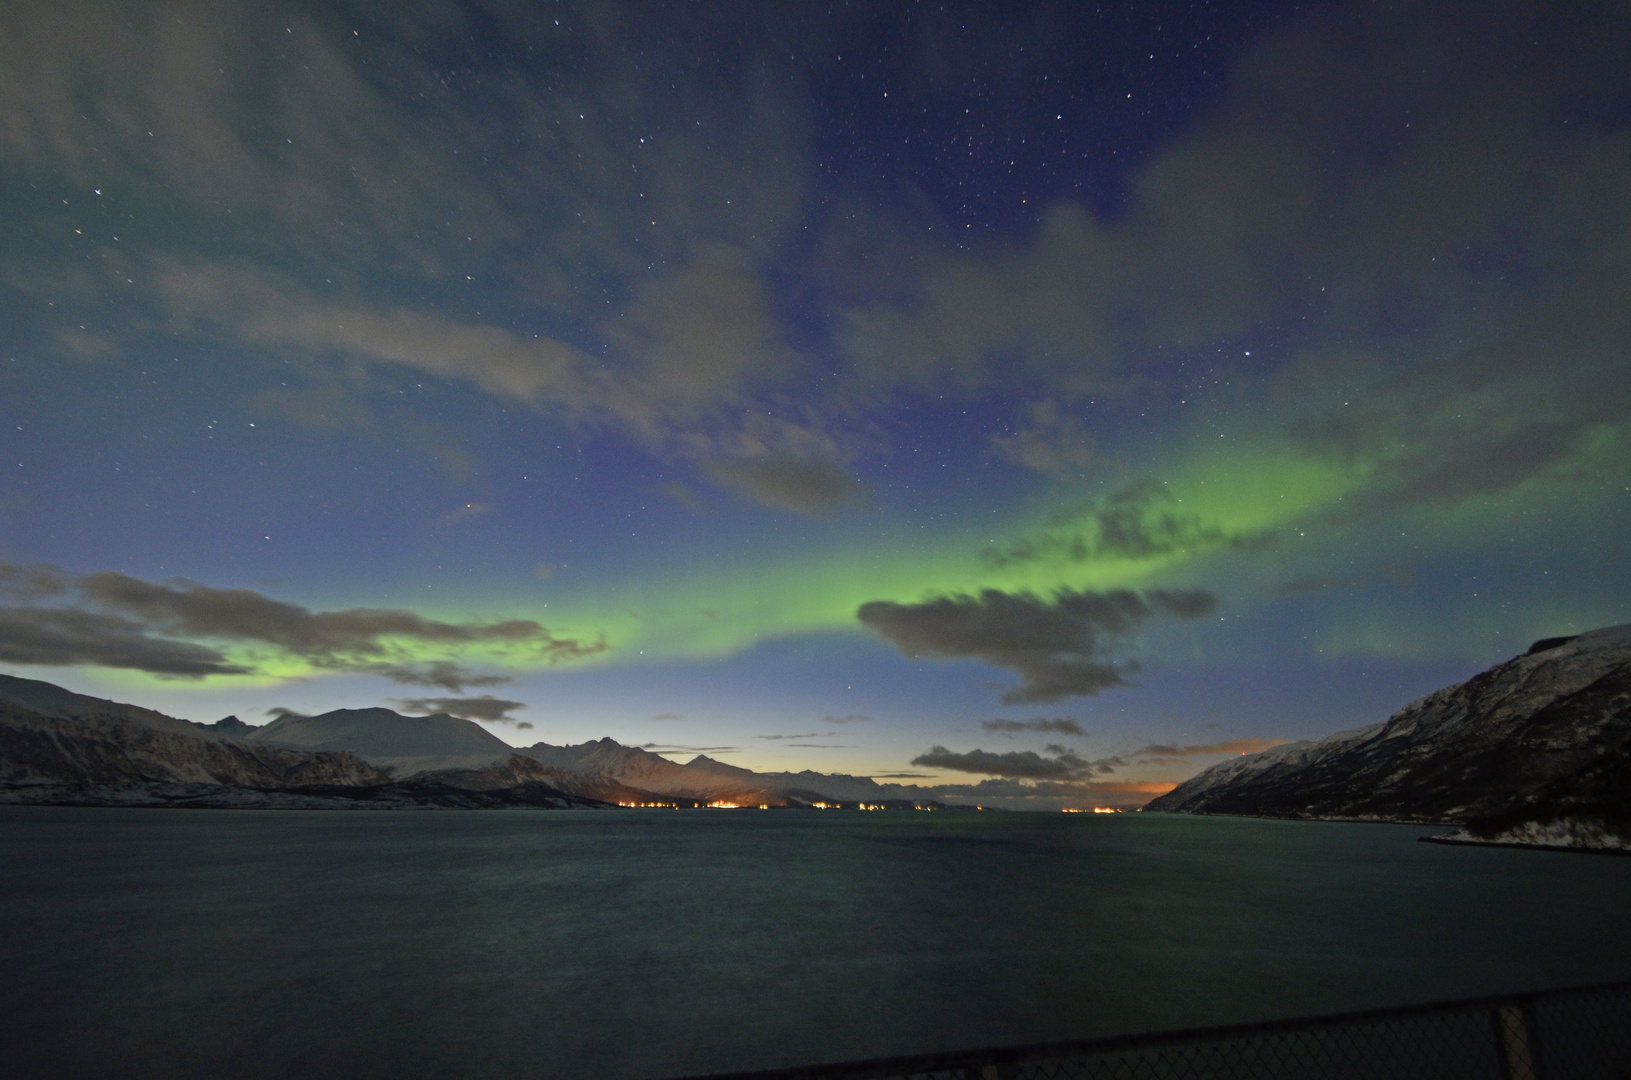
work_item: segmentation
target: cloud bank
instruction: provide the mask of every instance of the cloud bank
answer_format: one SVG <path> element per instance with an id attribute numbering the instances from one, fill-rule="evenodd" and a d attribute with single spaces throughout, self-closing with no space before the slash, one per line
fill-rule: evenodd
<path id="1" fill-rule="evenodd" d="M 406 683 L 443 686 L 456 691 L 467 685 L 494 685 L 506 677 L 471 674 L 453 660 L 415 661 L 399 656 L 406 649 L 496 646 L 537 661 L 557 663 L 581 659 L 606 650 L 604 642 L 556 636 L 532 620 L 448 623 L 401 609 L 354 609 L 314 611 L 246 589 L 220 590 L 182 579 L 156 584 L 111 570 L 76 576 L 56 569 L 2 565 L 0 583 L 14 594 L 40 594 L 59 601 L 56 605 L 0 605 L 0 660 L 36 665 L 91 665 L 144 671 L 156 675 L 192 678 L 255 673 L 259 664 L 229 658 L 220 648 L 200 641 L 265 646 L 323 670 L 368 672 Z"/>
<path id="2" fill-rule="evenodd" d="M 984 589 L 976 596 L 962 594 L 911 604 L 873 600 L 857 609 L 858 621 L 909 656 L 980 660 L 1017 672 L 1022 682 L 1002 695 L 1004 704 L 1049 702 L 1075 695 L 1091 696 L 1111 687 L 1127 685 L 1126 672 L 1138 670 L 1135 662 L 1114 662 L 1110 652 L 1149 619 L 1160 616 L 1193 619 L 1216 610 L 1215 596 L 1203 590 L 1150 590 L 1140 594 L 1127 589 L 1097 592 L 1060 589 L 1048 600 L 1029 593 Z"/>
<path id="3" fill-rule="evenodd" d="M 518 719 L 507 714 L 527 706 L 523 702 L 501 699 L 488 694 L 475 697 L 445 697 L 406 699 L 394 699 L 397 706 L 406 713 L 442 713 L 461 718 L 490 722 L 522 723 Z"/>

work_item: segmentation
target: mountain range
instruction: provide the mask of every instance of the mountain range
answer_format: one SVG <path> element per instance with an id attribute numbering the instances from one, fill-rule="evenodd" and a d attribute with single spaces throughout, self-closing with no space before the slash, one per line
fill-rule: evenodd
<path id="1" fill-rule="evenodd" d="M 1459 831 L 1433 840 L 1631 850 L 1631 624 L 1537 642 L 1524 654 L 1407 705 L 1384 722 L 1310 742 L 1293 743 L 1218 763 L 1149 803 L 1145 810 L 1185 813 L 1456 824 Z"/>
<path id="2" fill-rule="evenodd" d="M 818 803 L 927 804 L 914 789 L 879 784 L 867 777 L 816 774 L 760 774 L 700 755 L 685 764 L 607 738 L 574 746 L 513 747 L 473 722 L 448 715 L 406 716 L 385 708 L 336 710 L 311 717 L 289 713 L 259 727 L 232 717 L 204 725 L 134 706 L 81 695 L 46 682 L 0 675 L 0 802 L 112 805 L 477 807 L 481 806 L 744 805 L 785 807 Z"/>
<path id="3" fill-rule="evenodd" d="M 684 763 L 607 738 L 568 746 L 512 746 L 472 721 L 448 715 L 406 716 L 384 708 L 335 710 L 311 717 L 290 713 L 259 727 L 232 717 L 207 725 L 76 693 L 45 682 L 0 675 L 0 802 L 118 805 L 424 807 L 672 805 L 676 806 L 927 805 L 936 791 L 841 774 L 756 772 L 699 755 Z M 1631 850 L 1631 629 L 1630 625 L 1538 641 L 1525 654 L 1409 704 L 1383 723 L 1222 761 L 1147 804 L 1146 811 L 1449 824 L 1461 827 L 1440 840 Z M 979 794 L 1013 782 L 986 781 L 963 789 Z"/>

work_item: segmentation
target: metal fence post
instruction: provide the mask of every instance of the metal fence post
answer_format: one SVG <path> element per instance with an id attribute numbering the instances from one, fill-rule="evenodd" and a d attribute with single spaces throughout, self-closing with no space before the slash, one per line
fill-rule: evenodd
<path id="1" fill-rule="evenodd" d="M 1526 1002 L 1513 1002 L 1496 1006 L 1491 1012 L 1503 1080 L 1542 1080 L 1538 1065 L 1532 1018 L 1532 1011 Z"/>

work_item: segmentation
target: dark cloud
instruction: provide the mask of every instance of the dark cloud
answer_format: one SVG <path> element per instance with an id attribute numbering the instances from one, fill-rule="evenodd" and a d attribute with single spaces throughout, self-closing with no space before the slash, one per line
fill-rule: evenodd
<path id="1" fill-rule="evenodd" d="M 653 716 L 653 720 L 661 721 L 680 720 L 685 719 L 682 714 L 671 712 L 657 713 Z"/>
<path id="2" fill-rule="evenodd" d="M 301 718 L 309 715 L 290 708 L 279 706 L 274 706 L 266 710 L 266 714 L 275 718 L 281 718 L 287 716 Z"/>
<path id="3" fill-rule="evenodd" d="M 445 697 L 410 699 L 394 699 L 400 710 L 409 713 L 442 713 L 461 718 L 491 722 L 505 722 L 520 723 L 508 713 L 526 707 L 524 702 L 506 700 L 489 695 L 482 695 L 478 697 Z"/>
<path id="4" fill-rule="evenodd" d="M 530 620 L 508 620 L 490 623 L 449 623 L 428 619 L 410 611 L 398 609 L 352 609 L 316 613 L 300 606 L 275 600 L 249 589 L 221 590 L 183 580 L 167 583 L 150 583 L 110 570 L 79 577 L 77 584 L 86 601 L 122 612 L 164 631 L 191 636 L 259 641 L 272 644 L 325 665 L 353 667 L 358 659 L 385 652 L 384 639 L 403 638 L 429 644 L 452 645 L 497 642 L 529 646 L 550 660 L 573 660 L 605 650 L 605 645 L 552 637 L 542 626 Z"/>
<path id="5" fill-rule="evenodd" d="M 869 722 L 874 718 L 864 715 L 851 714 L 842 716 L 826 715 L 821 722 L 827 725 L 844 725 L 854 723 Z"/>
<path id="6" fill-rule="evenodd" d="M 764 735 L 754 736 L 755 738 L 763 740 L 776 741 L 821 737 L 821 733 L 803 733 L 805 734 L 781 735 Z"/>
<path id="7" fill-rule="evenodd" d="M 90 665 L 143 671 L 154 675 L 193 678 L 251 673 L 253 669 L 227 660 L 220 652 L 204 646 L 149 635 L 148 627 L 122 616 L 66 608 L 21 606 L 0 608 L 0 662 L 50 666 Z"/>
<path id="8" fill-rule="evenodd" d="M 69 589 L 71 582 L 58 568 L 43 564 L 19 565 L 0 563 L 0 596 L 9 601 L 27 604 L 65 594 Z"/>
<path id="9" fill-rule="evenodd" d="M 1092 772 L 1095 764 L 1067 751 L 1046 757 L 1031 751 L 990 752 L 978 749 L 959 753 L 937 745 L 928 752 L 912 759 L 910 764 L 923 767 L 1018 779 L 1078 779 Z"/>
<path id="10" fill-rule="evenodd" d="M 1631 424 L 1631 388 L 1622 376 L 1623 357 L 1631 346 L 1631 318 L 1620 299 L 1592 288 L 1558 297 L 1537 311 L 1509 321 L 1497 343 L 1455 352 L 1398 374 L 1375 380 L 1365 390 L 1287 425 L 1294 444 L 1315 457 L 1364 474 L 1367 483 L 1333 515 L 1341 520 L 1414 504 L 1452 505 L 1468 499 L 1493 496 L 1531 481 L 1612 474 L 1618 462 L 1600 449 L 1602 434 Z M 1624 273 L 1618 283 L 1619 296 L 1631 287 L 1631 273 Z"/>
<path id="11" fill-rule="evenodd" d="M 732 753 L 739 752 L 740 748 L 729 746 L 714 746 L 710 747 L 692 746 L 684 746 L 651 742 L 652 743 L 639 744 L 637 748 L 661 754 L 666 753 Z"/>
<path id="12" fill-rule="evenodd" d="M 402 609 L 352 609 L 319 613 L 245 589 L 221 590 L 184 580 L 153 584 L 112 570 L 75 577 L 53 568 L 0 566 L 0 586 L 62 600 L 77 592 L 72 604 L 0 607 L 0 656 L 20 664 L 93 664 L 188 677 L 251 673 L 254 668 L 230 661 L 215 648 L 182 638 L 266 643 L 323 668 L 369 672 L 409 684 L 442 686 L 456 692 L 466 686 L 494 685 L 508 680 L 501 675 L 473 675 L 452 661 L 410 662 L 391 659 L 402 641 L 448 648 L 485 643 L 507 646 L 553 662 L 574 660 L 606 650 L 605 643 L 557 637 L 531 620 L 453 623 L 436 621 Z"/>
<path id="13" fill-rule="evenodd" d="M 1037 719 L 1025 721 L 1020 721 L 999 718 L 981 722 L 985 730 L 997 732 L 1019 732 L 1024 731 L 1053 732 L 1081 736 L 1085 734 L 1078 721 L 1070 718 Z"/>
<path id="14" fill-rule="evenodd" d="M 1263 543 L 1263 537 L 1227 533 L 1222 527 L 1181 509 L 1177 499 L 1163 482 L 1148 477 L 1125 485 L 1099 501 L 1055 515 L 1050 527 L 1037 535 L 982 551 L 981 559 L 992 568 L 1031 562 L 1080 563 L 1099 560 L 1143 560 L 1220 546 L 1248 547 Z"/>
<path id="15" fill-rule="evenodd" d="M 832 462 L 824 460 L 802 460 L 782 455 L 757 461 L 713 463 L 708 469 L 719 482 L 766 505 L 817 516 L 829 513 L 842 505 L 860 499 L 866 490 L 858 481 Z"/>
<path id="16" fill-rule="evenodd" d="M 1150 617 L 1163 616 L 1191 619 L 1215 610 L 1215 597 L 1202 590 L 1151 590 L 1141 594 L 1128 590 L 1113 590 L 1102 593 L 1061 589 L 1048 601 L 1029 593 L 1009 593 L 987 588 L 976 597 L 964 594 L 942 597 L 916 604 L 874 601 L 862 605 L 856 613 L 860 622 L 911 657 L 975 658 L 1016 672 L 1023 681 L 1001 697 L 1006 704 L 1054 701 L 1070 695 L 1094 695 L 1105 689 L 1126 684 L 1125 672 L 1138 670 L 1135 662 L 1116 663 L 1109 657 L 1109 646 L 1123 642 Z"/>
<path id="17" fill-rule="evenodd" d="M 511 677 L 492 674 L 474 674 L 464 667 L 451 661 L 434 661 L 423 663 L 379 663 L 362 665 L 358 668 L 406 685 L 437 686 L 456 694 L 468 687 L 498 686 L 513 681 Z"/>

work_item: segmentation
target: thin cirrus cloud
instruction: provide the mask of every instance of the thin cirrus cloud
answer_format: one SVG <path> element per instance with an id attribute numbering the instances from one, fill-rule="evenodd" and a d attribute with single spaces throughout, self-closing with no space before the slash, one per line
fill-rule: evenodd
<path id="1" fill-rule="evenodd" d="M 492 14 L 480 26 L 522 49 L 558 47 L 560 33 L 580 29 L 574 74 L 504 79 L 467 104 L 440 91 L 443 62 L 425 57 L 423 35 L 454 41 L 467 14 L 444 5 L 425 23 L 370 24 L 364 39 L 291 10 L 227 10 L 183 2 L 162 12 L 130 12 L 114 35 L 44 3 L 9 5 L 0 39 L 0 159 L 65 175 L 87 189 L 179 200 L 207 230 L 230 225 L 239 256 L 229 263 L 190 257 L 181 231 L 170 248 L 121 248 L 119 286 L 142 282 L 154 307 L 180 332 L 228 337 L 263 352 L 304 354 L 309 366 L 366 363 L 459 381 L 579 423 L 601 424 L 686 461 L 748 498 L 806 513 L 823 513 L 853 496 L 834 471 L 836 433 L 817 416 L 769 415 L 754 396 L 781 387 L 805 364 L 774 314 L 764 263 L 782 235 L 801 227 L 801 201 L 815 175 L 803 102 L 773 81 L 756 80 L 746 95 L 661 65 L 627 65 L 628 42 L 652 35 L 660 53 L 670 32 L 631 12 L 559 10 L 547 23 L 517 10 Z M 475 262 L 501 290 L 578 329 L 573 335 L 518 335 L 491 321 L 460 321 L 384 301 L 352 286 L 359 277 L 439 283 Z M 367 412 L 350 401 L 307 402 L 280 386 L 281 401 L 322 424 Z M 735 34 L 734 19 L 690 17 L 688 34 Z M 238 122 L 246 107 L 277 117 L 276 138 Z M 589 282 L 622 281 L 627 304 L 607 318 L 602 287 Z M 522 189 L 549 214 L 529 216 L 510 195 Z M 12 266 L 17 282 L 63 277 Z M 495 130 L 500 115 L 525 128 L 524 137 Z M 390 89 L 375 82 L 375 70 L 395 71 Z M 631 124 L 648 135 L 636 141 L 616 134 Z M 71 73 L 98 70 L 94 87 Z M 399 96 L 401 85 L 437 91 Z M 348 239 L 335 249 L 335 219 Z M 672 272 L 651 275 L 652 257 Z"/>
<path id="2" fill-rule="evenodd" d="M 593 358 L 565 341 L 545 337 L 522 338 L 501 327 L 461 322 L 411 309 L 325 301 L 290 281 L 255 272 L 204 263 L 161 260 L 153 275 L 176 327 L 193 334 L 219 328 L 250 344 L 317 355 L 338 352 L 381 367 L 407 368 L 434 377 L 467 382 L 496 397 L 513 400 L 577 424 L 612 429 L 655 450 L 692 461 L 713 483 L 768 506 L 821 516 L 864 496 L 867 488 L 835 463 L 855 440 L 830 434 L 818 408 L 771 415 L 752 402 L 750 381 L 775 383 L 775 370 L 793 363 L 754 363 L 779 350 L 768 345 L 769 325 L 732 348 L 742 359 L 721 365 L 721 338 L 752 319 L 738 308 L 765 301 L 737 272 L 709 286 L 721 292 L 744 291 L 752 295 L 716 302 L 718 327 L 696 325 L 713 310 L 697 296 L 684 324 L 661 323 L 640 334 L 641 317 L 653 317 L 638 305 L 618 325 L 620 354 Z M 472 504 L 446 514 L 436 522 L 445 527 L 487 511 L 484 505 Z"/>
<path id="3" fill-rule="evenodd" d="M 759 460 L 718 462 L 711 464 L 708 471 L 722 485 L 746 494 L 765 505 L 788 509 L 811 516 L 824 516 L 846 504 L 860 500 L 866 492 L 865 486 L 829 460 L 804 460 L 788 456 L 776 456 Z"/>
<path id="4" fill-rule="evenodd" d="M 1025 422 L 1011 434 L 994 436 L 991 441 L 998 456 L 1010 462 L 1039 472 L 1066 476 L 1077 473 L 1093 464 L 1097 458 L 1089 432 L 1080 418 L 1067 410 L 1056 400 L 1046 399 L 1032 404 Z"/>
<path id="5" fill-rule="evenodd" d="M 779 458 L 839 468 L 857 451 L 836 421 L 854 403 L 806 393 L 810 368 L 779 320 L 769 282 L 789 270 L 821 279 L 831 266 L 780 266 L 773 257 L 785 237 L 809 228 L 851 265 L 874 261 L 903 269 L 873 289 L 825 299 L 834 352 L 857 385 L 978 396 L 1020 374 L 1037 389 L 1014 431 L 992 437 L 997 455 L 1025 469 L 1065 475 L 1095 461 L 1081 404 L 1179 385 L 1170 356 L 1317 310 L 1308 338 L 1259 383 L 1293 452 L 1353 464 L 1366 492 L 1341 508 L 1353 515 L 1415 501 L 1455 502 L 1571 470 L 1610 468 L 1592 432 L 1626 425 L 1631 402 L 1617 373 L 1631 330 L 1614 310 L 1628 282 L 1624 217 L 1631 172 L 1614 131 L 1582 124 L 1562 140 L 1547 126 L 1553 116 L 1596 115 L 1589 73 L 1624 70 L 1623 33 L 1564 21 L 1569 78 L 1533 64 L 1523 6 L 1480 20 L 1415 6 L 1307 17 L 1237 56 L 1218 105 L 1128 175 L 1125 213 L 1102 221 L 1069 197 L 1054 200 L 1033 233 L 973 251 L 951 250 L 902 212 L 867 204 L 869 240 L 853 238 L 854 197 L 828 218 L 813 209 L 819 174 L 798 79 L 756 80 L 749 94 L 671 64 L 622 62 L 639 41 L 663 58 L 675 25 L 619 11 L 562 11 L 582 50 L 572 71 L 489 82 L 480 112 L 456 94 L 419 94 L 409 109 L 361 61 L 428 91 L 441 86 L 423 40 L 460 40 L 472 16 L 444 5 L 426 23 L 370 28 L 365 40 L 276 5 L 252 11 L 186 3 L 89 22 L 57 4 L 8 4 L 0 46 L 0 153 L 18 167 L 179 198 L 201 225 L 226 224 L 226 200 L 249 211 L 230 222 L 249 256 L 228 266 L 171 249 L 144 256 L 158 307 L 180 327 L 211 326 L 251 345 L 412 369 L 659 442 L 746 497 L 805 513 L 831 512 L 854 486 L 764 468 Z M 538 338 L 403 308 L 350 283 L 342 292 L 273 276 L 266 265 L 358 265 L 423 284 L 474 259 L 512 296 L 572 317 Z M 1489 248 L 1497 236 L 1547 298 L 1508 319 L 1519 299 L 1472 260 L 1437 256 Z M 718 16 L 687 20 L 693 40 L 745 35 L 768 59 L 785 28 Z M 488 13 L 481 30 L 519 49 L 562 31 L 517 9 Z M 1408 112 L 1411 133 L 1383 159 L 1356 156 L 1345 133 Z M 15 265 L 11 279 L 59 286 L 67 270 Z M 1460 353 L 1431 338 L 1459 339 L 1470 319 L 1492 340 Z M 795 393 L 804 414 L 767 418 L 763 398 Z M 278 118 L 264 133 L 237 122 L 249 102 Z M 627 300 L 614 319 L 600 318 L 608 279 Z M 1504 170 L 1445 168 L 1446 161 L 1509 161 Z M 514 191 L 527 190 L 548 215 L 517 210 Z M 1220 358 L 1217 379 L 1257 364 Z M 1462 423 L 1469 389 L 1483 423 Z M 1209 543 L 1181 530 L 1157 543 Z M 588 357 L 592 338 L 616 355 Z"/>
<path id="6" fill-rule="evenodd" d="M 504 680 L 502 676 L 472 674 L 452 660 L 420 662 L 399 657 L 399 643 L 454 650 L 471 646 L 495 646 L 551 663 L 581 659 L 606 650 L 604 642 L 556 636 L 531 619 L 456 623 L 433 620 L 404 609 L 352 609 L 316 612 L 248 589 L 221 590 L 184 580 L 156 584 L 111 570 L 76 576 L 53 568 L 6 566 L 0 569 L 0 583 L 14 596 L 29 592 L 57 603 L 0 605 L 0 657 L 19 663 L 50 665 L 92 664 L 188 678 L 253 673 L 256 667 L 230 658 L 208 642 L 225 641 L 266 645 L 323 669 L 371 672 L 399 682 L 441 686 L 456 691 L 467 685 L 491 685 Z"/>
<path id="7" fill-rule="evenodd" d="M 1022 682 L 1001 695 L 1005 704 L 1057 701 L 1071 695 L 1093 695 L 1112 687 L 1127 685 L 1126 673 L 1137 669 L 1134 661 L 1115 662 L 1110 651 L 1149 619 L 1159 616 L 1193 619 L 1215 610 L 1215 596 L 1203 590 L 1112 590 L 1105 592 L 1059 590 L 1047 600 L 1030 593 L 983 589 L 978 596 L 959 594 L 912 604 L 872 600 L 857 610 L 858 621 L 909 656 L 981 660 L 1017 673 Z"/>

